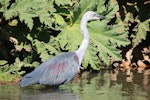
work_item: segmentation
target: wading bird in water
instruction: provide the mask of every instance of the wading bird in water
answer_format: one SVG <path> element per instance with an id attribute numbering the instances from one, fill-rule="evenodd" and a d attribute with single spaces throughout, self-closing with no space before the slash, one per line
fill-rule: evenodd
<path id="1" fill-rule="evenodd" d="M 50 85 L 59 86 L 59 85 L 68 83 L 71 79 L 73 79 L 78 72 L 79 72 L 81 63 L 85 55 L 87 47 L 88 47 L 89 41 L 89 34 L 87 28 L 87 22 L 92 20 L 96 20 L 106 18 L 103 16 L 99 15 L 95 12 L 91 11 L 87 11 L 82 17 L 81 22 L 80 29 L 81 27 L 81 32 L 83 36 L 83 40 L 80 46 L 77 51 L 73 52 L 69 52 L 62 54 L 61 54 L 50 59 L 49 59 L 41 64 L 34 70 L 30 73 L 26 74 L 22 79 L 20 83 L 20 86 L 23 87 L 34 84 L 39 84 Z"/>

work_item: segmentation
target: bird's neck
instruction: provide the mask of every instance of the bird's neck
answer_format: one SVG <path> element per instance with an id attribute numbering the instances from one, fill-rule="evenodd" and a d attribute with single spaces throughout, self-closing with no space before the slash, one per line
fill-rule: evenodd
<path id="1" fill-rule="evenodd" d="M 81 31 L 83 36 L 83 40 L 79 48 L 76 52 L 79 58 L 79 63 L 80 65 L 85 55 L 89 42 L 89 33 L 87 29 L 87 21 L 86 21 L 82 19 L 81 21 L 81 25 L 80 23 L 81 27 L 80 25 Z"/>

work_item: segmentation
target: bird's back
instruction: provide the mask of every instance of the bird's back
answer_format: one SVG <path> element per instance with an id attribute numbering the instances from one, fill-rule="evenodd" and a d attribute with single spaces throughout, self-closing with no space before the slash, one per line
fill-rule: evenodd
<path id="1" fill-rule="evenodd" d="M 33 71 L 30 73 L 24 76 L 21 82 L 20 83 L 20 84 L 22 87 L 37 83 L 41 84 L 50 85 L 57 85 L 64 84 L 70 81 L 77 73 L 79 69 L 79 60 L 77 55 L 75 55 L 77 54 L 73 52 L 70 52 L 66 53 L 59 55 L 47 60 L 47 61 L 43 63 Z"/>

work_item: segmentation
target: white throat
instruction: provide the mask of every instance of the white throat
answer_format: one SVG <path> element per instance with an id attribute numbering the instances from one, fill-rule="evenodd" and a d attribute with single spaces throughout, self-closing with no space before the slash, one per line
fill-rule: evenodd
<path id="1" fill-rule="evenodd" d="M 89 42 L 89 34 L 87 28 L 87 22 L 88 22 L 85 18 L 84 16 L 81 21 L 81 25 L 80 23 L 81 27 L 80 25 L 82 36 L 83 34 L 83 40 L 79 48 L 76 52 L 76 53 L 79 58 L 79 63 L 80 65 L 85 55 Z"/>

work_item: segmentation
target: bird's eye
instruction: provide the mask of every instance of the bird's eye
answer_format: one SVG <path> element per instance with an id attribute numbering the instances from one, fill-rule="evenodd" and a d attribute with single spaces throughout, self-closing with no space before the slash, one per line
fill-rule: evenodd
<path id="1" fill-rule="evenodd" d="M 94 17 L 97 17 L 98 15 L 99 14 L 94 14 Z"/>
<path id="2" fill-rule="evenodd" d="M 94 14 L 95 17 L 97 14 Z"/>

